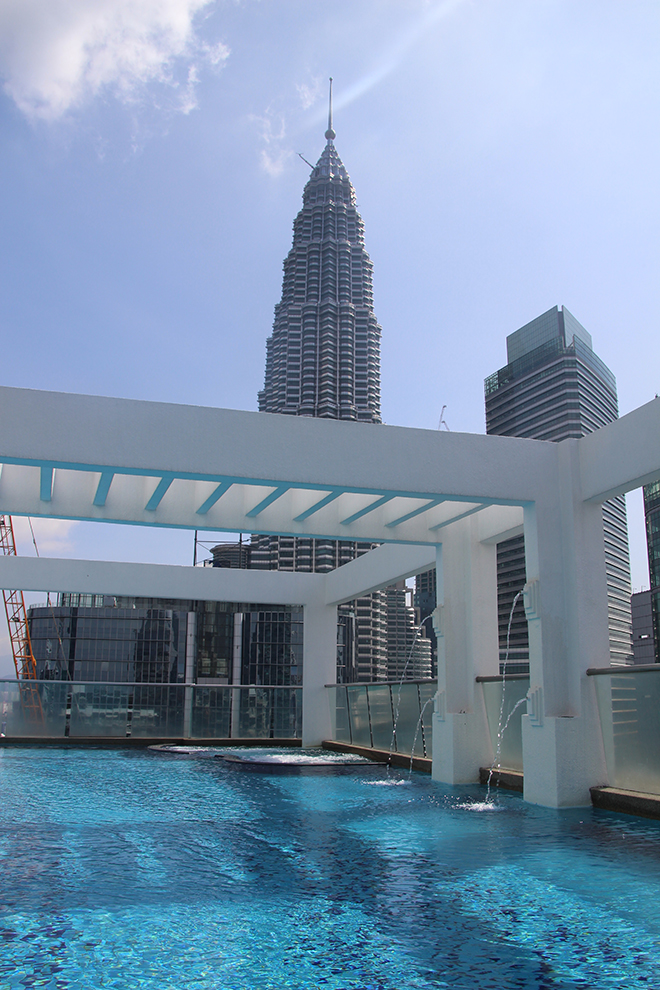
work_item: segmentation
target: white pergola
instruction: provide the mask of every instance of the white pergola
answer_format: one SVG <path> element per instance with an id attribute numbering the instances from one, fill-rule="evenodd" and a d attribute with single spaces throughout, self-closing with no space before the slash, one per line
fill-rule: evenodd
<path id="1" fill-rule="evenodd" d="M 303 744 L 316 744 L 330 734 L 330 716 L 323 686 L 335 678 L 336 605 L 436 565 L 439 603 L 434 621 L 439 635 L 438 688 L 434 718 L 433 777 L 449 783 L 473 782 L 491 758 L 485 711 L 474 677 L 498 672 L 496 542 L 525 531 L 527 574 L 525 605 L 529 622 L 531 689 L 522 729 L 526 800 L 553 806 L 588 804 L 588 787 L 607 781 L 594 693 L 586 668 L 605 665 L 609 657 L 602 501 L 660 478 L 660 400 L 656 400 L 585 438 L 560 443 L 452 433 L 0 387 L 0 513 L 154 526 L 331 538 L 382 543 L 376 550 L 326 575 L 9 557 L 0 558 L 0 583 L 7 588 L 237 601 L 298 603 L 304 605 Z"/>

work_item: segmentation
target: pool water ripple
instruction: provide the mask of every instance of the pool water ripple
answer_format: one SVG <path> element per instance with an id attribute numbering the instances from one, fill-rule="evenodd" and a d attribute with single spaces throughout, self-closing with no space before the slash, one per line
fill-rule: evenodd
<path id="1" fill-rule="evenodd" d="M 0 750 L 0 986 L 12 990 L 41 987 L 54 990 L 253 990 L 323 988 L 330 990 L 420 990 L 432 988 L 519 990 L 631 989 L 660 987 L 660 826 L 589 809 L 555 812 L 526 806 L 517 795 L 497 795 L 498 814 L 473 810 L 484 797 L 481 788 L 442 788 L 423 775 L 387 770 L 296 776 L 241 771 L 211 759 L 187 759 L 139 751 L 17 748 Z"/>

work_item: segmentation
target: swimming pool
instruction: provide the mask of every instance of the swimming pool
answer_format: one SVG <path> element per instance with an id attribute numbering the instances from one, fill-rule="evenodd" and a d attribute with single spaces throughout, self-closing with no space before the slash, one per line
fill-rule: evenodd
<path id="1" fill-rule="evenodd" d="M 13 990 L 36 987 L 61 990 L 245 990 L 323 988 L 330 990 L 425 990 L 429 988 L 647 988 L 660 986 L 660 824 L 589 809 L 556 812 L 525 805 L 518 795 L 498 794 L 498 810 L 478 810 L 482 788 L 441 788 L 424 775 L 375 768 L 297 775 L 245 772 L 214 759 L 186 759 L 137 750 L 0 748 L 0 986 Z"/>

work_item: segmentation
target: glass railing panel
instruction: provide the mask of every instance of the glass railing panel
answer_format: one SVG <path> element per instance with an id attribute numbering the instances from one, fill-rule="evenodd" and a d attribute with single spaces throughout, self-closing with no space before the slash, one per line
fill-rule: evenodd
<path id="1" fill-rule="evenodd" d="M 420 706 L 418 686 L 416 683 L 404 682 L 397 686 L 392 686 L 393 705 L 396 724 L 395 741 L 395 752 L 408 756 L 412 755 L 414 742 L 416 755 L 423 755 L 423 747 L 418 729 L 418 725 L 420 718 Z"/>
<path id="2" fill-rule="evenodd" d="M 7 737 L 62 737 L 65 733 L 68 687 L 67 683 L 27 681 L 5 681 L 0 684 L 0 732 Z"/>
<path id="3" fill-rule="evenodd" d="M 603 745 L 605 756 L 609 781 L 614 782 L 616 775 L 616 769 L 614 739 L 613 714 L 611 676 L 594 676 Z"/>
<path id="4" fill-rule="evenodd" d="M 525 701 L 529 688 L 529 678 L 508 677 L 505 681 L 500 679 L 481 682 L 493 752 L 494 767 L 523 772 L 522 734 L 522 716 L 527 713 Z"/>
<path id="5" fill-rule="evenodd" d="M 210 686 L 197 686 L 192 689 L 191 738 L 204 739 L 221 739 L 231 737 L 232 688 L 224 685 L 212 685 Z"/>
<path id="6" fill-rule="evenodd" d="M 351 734 L 353 745 L 372 748 L 367 692 L 366 685 L 348 685 L 347 690 L 350 718 Z"/>
<path id="7" fill-rule="evenodd" d="M 272 738 L 273 694 L 269 689 L 257 687 L 234 688 L 234 695 L 233 704 L 238 706 L 234 715 L 232 729 L 232 737 L 245 738 L 259 738 L 263 739 Z"/>
<path id="8" fill-rule="evenodd" d="M 274 738 L 285 739 L 302 738 L 302 690 L 289 687 L 272 689 L 272 730 Z"/>
<path id="9" fill-rule="evenodd" d="M 111 683 L 73 683 L 67 685 L 71 692 L 71 708 L 69 734 L 71 737 L 86 736 L 109 737 L 123 737 L 127 736 L 129 701 L 129 696 L 132 692 L 132 685 L 115 685 Z"/>
<path id="10" fill-rule="evenodd" d="M 389 752 L 392 745 L 393 729 L 393 718 L 391 689 L 389 684 L 370 684 L 367 688 L 371 728 L 372 744 L 374 748 Z"/>
<path id="11" fill-rule="evenodd" d="M 345 685 L 337 685 L 327 687 L 330 710 L 332 737 L 333 740 L 349 744 L 352 742 L 350 724 L 347 694 L 347 689 Z"/>
<path id="12" fill-rule="evenodd" d="M 132 738 L 179 738 L 183 737 L 185 689 L 183 686 L 173 685 L 143 684 L 134 686 L 132 697 L 129 696 L 130 710 L 130 734 Z"/>
<path id="13" fill-rule="evenodd" d="M 660 681 L 660 673 L 652 670 L 625 674 L 595 674 L 598 703 L 609 778 L 611 786 L 654 794 L 660 794 Z"/>
<path id="14" fill-rule="evenodd" d="M 421 727 L 423 748 L 424 752 L 423 755 L 427 758 L 432 758 L 432 732 L 434 705 L 434 701 L 437 690 L 437 682 L 425 682 L 419 684 L 419 690 L 421 709 Z M 419 740 L 415 746 L 414 755 L 419 755 Z"/>

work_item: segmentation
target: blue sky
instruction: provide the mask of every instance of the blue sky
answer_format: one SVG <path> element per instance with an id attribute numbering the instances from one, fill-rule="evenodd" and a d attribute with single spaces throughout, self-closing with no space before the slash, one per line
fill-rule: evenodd
<path id="1" fill-rule="evenodd" d="M 617 376 L 622 414 L 659 392 L 658 175 L 660 79 L 660 6 L 656 0 L 338 0 L 140 0 L 2 0 L 0 7 L 0 218 L 0 311 L 5 345 L 1 384 L 250 409 L 263 382 L 265 347 L 281 285 L 281 269 L 308 172 L 297 153 L 314 162 L 323 148 L 328 76 L 334 76 L 336 145 L 352 177 L 374 266 L 375 310 L 382 326 L 382 414 L 388 423 L 436 429 L 442 408 L 452 431 L 484 432 L 483 378 L 505 363 L 505 336 L 555 304 L 565 304 L 592 335 L 595 349 Z M 182 533 L 36 521 L 41 553 L 188 563 L 193 539 Z M 630 517 L 634 586 L 648 584 L 639 497 L 632 497 Z M 19 523 L 21 548 L 33 553 L 26 524 Z"/>

